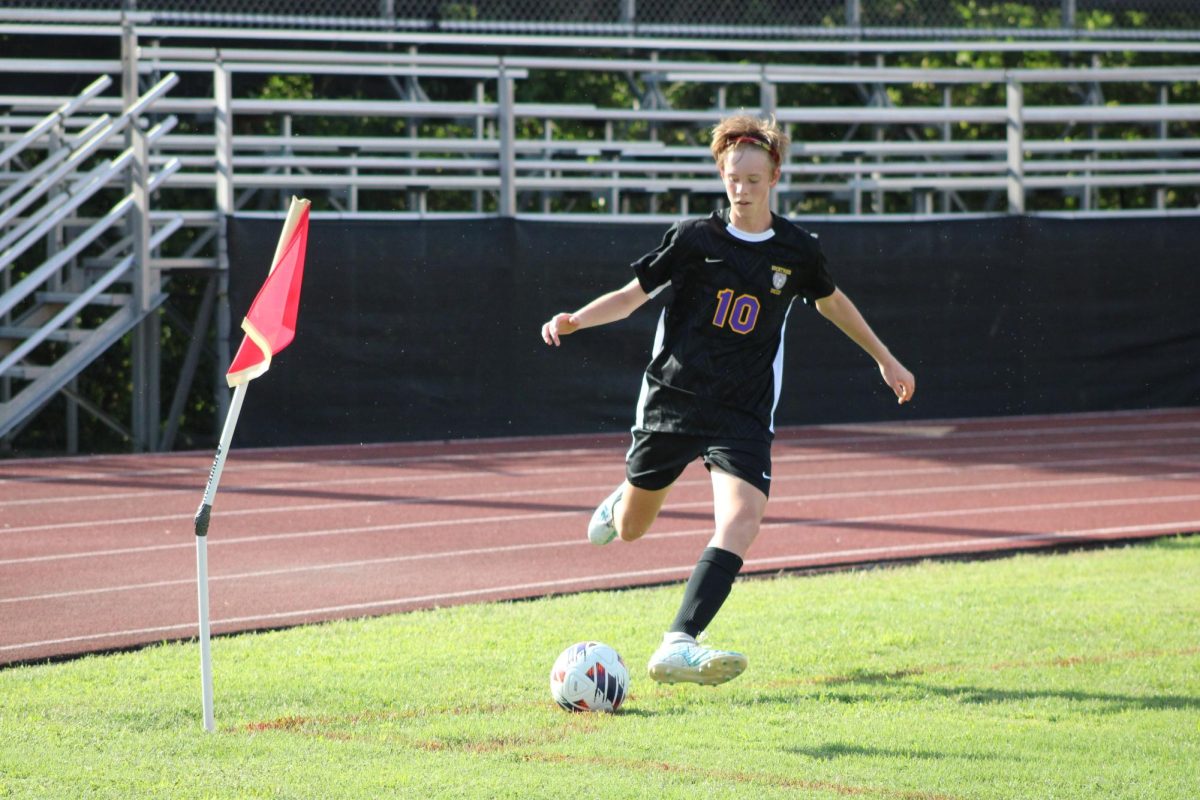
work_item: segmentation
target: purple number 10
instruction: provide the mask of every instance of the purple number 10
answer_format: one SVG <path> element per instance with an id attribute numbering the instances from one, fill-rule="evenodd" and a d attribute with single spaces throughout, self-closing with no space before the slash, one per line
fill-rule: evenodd
<path id="1" fill-rule="evenodd" d="M 757 298 L 748 294 L 743 294 L 734 299 L 734 292 L 730 289 L 724 289 L 717 292 L 718 302 L 717 309 L 713 319 L 713 324 L 718 327 L 724 327 L 727 323 L 734 332 L 745 335 L 754 329 L 760 309 L 760 304 Z"/>

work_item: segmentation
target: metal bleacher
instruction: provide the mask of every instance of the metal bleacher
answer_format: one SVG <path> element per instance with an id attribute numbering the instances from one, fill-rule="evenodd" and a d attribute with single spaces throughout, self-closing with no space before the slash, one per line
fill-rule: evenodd
<path id="1" fill-rule="evenodd" d="M 794 140 L 775 199 L 780 214 L 848 219 L 1011 214 L 1200 214 L 1200 32 L 1174 30 L 1155 37 L 908 39 L 899 37 L 699 38 L 593 33 L 415 30 L 402 26 L 348 30 L 283 25 L 199 26 L 151 12 L 1 12 L 0 64 L 0 440 L 13 438 L 58 393 L 126 437 L 134 450 L 170 449 L 204 346 L 202 331 L 216 327 L 214 358 L 222 372 L 230 353 L 224 218 L 231 213 L 281 214 L 292 193 L 314 199 L 314 217 L 409 218 L 499 216 L 545 219 L 669 220 L 719 207 L 722 197 L 704 132 L 736 107 L 777 116 Z M 165 414 L 158 397 L 160 310 L 178 274 L 204 275 L 206 280 L 174 395 Z M 130 334 L 134 403 L 129 427 L 72 388 L 97 356 Z M 549 76 L 567 87 L 599 76 L 629 88 L 626 106 L 559 98 L 527 100 L 524 87 Z M 965 50 L 1014 67 L 911 66 L 913 53 L 950 64 Z M 50 38 L 80 41 L 78 59 L 35 55 Z M 305 83 L 295 97 L 263 90 L 265 76 Z M 1021 52 L 1035 48 L 1048 67 L 1021 67 Z M 28 93 L 22 85 L 74 87 L 86 79 L 86 89 Z M 1130 53 L 1144 55 L 1145 65 L 1128 65 Z"/>

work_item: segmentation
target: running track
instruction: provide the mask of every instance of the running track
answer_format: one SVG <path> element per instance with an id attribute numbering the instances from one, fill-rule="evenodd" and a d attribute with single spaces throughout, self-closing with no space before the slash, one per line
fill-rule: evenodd
<path id="1" fill-rule="evenodd" d="M 211 606 L 214 634 L 448 605 L 684 580 L 711 532 L 711 494 L 703 468 L 695 464 L 682 476 L 653 532 L 635 545 L 590 546 L 582 533 L 593 506 L 622 479 L 626 435 L 233 451 L 228 459 L 213 513 L 209 544 Z M 772 498 L 760 537 L 749 554 L 745 572 L 758 573 L 1101 542 L 1200 531 L 1200 408 L 1161 411 L 786 429 L 775 441 Z M 210 452 L 0 461 L 0 665 L 193 637 L 198 634 L 193 519 L 214 455 Z"/>

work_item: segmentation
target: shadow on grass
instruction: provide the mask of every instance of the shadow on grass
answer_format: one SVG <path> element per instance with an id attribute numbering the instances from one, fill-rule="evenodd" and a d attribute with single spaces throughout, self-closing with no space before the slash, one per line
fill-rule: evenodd
<path id="1" fill-rule="evenodd" d="M 1181 695 L 1146 695 L 1122 694 L 1066 689 L 1044 689 L 1028 688 L 1016 689 L 963 686 L 945 687 L 905 680 L 903 674 L 891 673 L 846 678 L 839 681 L 840 687 L 876 687 L 871 692 L 837 691 L 818 691 L 814 700 L 851 705 L 896 700 L 908 696 L 938 696 L 963 704 L 982 705 L 1010 703 L 1021 704 L 1050 700 L 1064 701 L 1073 704 L 1088 705 L 1087 713 L 1108 715 L 1132 711 L 1200 711 L 1200 697 Z M 796 702 L 797 696 L 788 692 L 758 696 L 757 702 L 788 704 Z"/>
<path id="2" fill-rule="evenodd" d="M 1017 703 L 1044 700 L 1062 700 L 1074 703 L 1101 704 L 1104 708 L 1094 709 L 1100 713 L 1110 714 L 1134 710 L 1200 710 L 1200 697 L 1176 695 L 1136 695 L 1070 690 L 1016 689 L 961 687 L 950 688 L 913 685 L 920 690 L 948 697 L 961 703 L 972 704 Z"/>
<path id="3" fill-rule="evenodd" d="M 634 706 L 624 705 L 616 712 L 615 716 L 620 717 L 653 718 L 657 718 L 667 716 L 681 716 L 689 711 L 685 708 L 671 708 L 663 709 L 645 708 L 644 706 L 636 705 Z"/>
<path id="4" fill-rule="evenodd" d="M 951 759 L 973 761 L 1011 761 L 1020 760 L 1015 757 L 989 753 L 965 752 L 958 753 L 898 748 L 879 748 L 841 743 L 830 743 L 811 747 L 786 747 L 783 751 L 792 754 L 804 756 L 817 760 L 832 760 L 845 756 L 883 758 L 936 760 Z"/>

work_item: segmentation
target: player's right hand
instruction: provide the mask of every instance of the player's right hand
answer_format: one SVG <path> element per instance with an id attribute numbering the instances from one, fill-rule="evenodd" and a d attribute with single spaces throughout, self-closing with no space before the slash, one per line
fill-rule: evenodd
<path id="1" fill-rule="evenodd" d="M 894 392 L 900 405 L 911 401 L 915 391 L 915 375 L 893 358 L 889 363 L 881 365 L 880 369 L 884 380 Z"/>
<path id="2" fill-rule="evenodd" d="M 560 337 L 574 332 L 580 328 L 579 323 L 575 315 L 567 313 L 558 313 L 542 326 L 542 337 L 547 345 L 561 346 Z"/>

